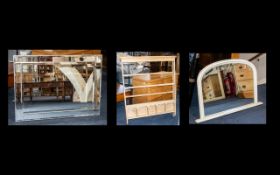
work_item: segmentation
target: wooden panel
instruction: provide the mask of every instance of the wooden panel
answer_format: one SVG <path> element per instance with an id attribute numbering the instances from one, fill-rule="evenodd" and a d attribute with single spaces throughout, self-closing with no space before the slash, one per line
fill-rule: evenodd
<path id="1" fill-rule="evenodd" d="M 145 88 L 141 88 L 135 89 L 133 90 L 133 94 L 137 95 L 140 94 L 144 94 L 155 93 L 166 92 L 170 92 L 172 91 L 172 87 L 174 86 L 168 85 L 170 86 L 155 87 Z"/>
<path id="2" fill-rule="evenodd" d="M 166 74 L 166 72 L 162 72 L 162 74 L 158 73 L 160 74 L 154 74 L 140 75 L 133 77 L 133 81 L 138 81 L 137 82 L 137 83 L 135 82 L 135 85 L 139 85 L 140 84 L 140 85 L 144 83 L 147 84 L 159 84 L 168 83 L 172 83 L 172 79 L 173 79 L 171 74 Z M 137 84 L 138 82 L 139 84 Z"/>
<path id="3" fill-rule="evenodd" d="M 176 83 L 177 89 L 178 91 L 180 87 L 179 76 L 181 74 L 177 73 L 176 73 Z"/>
<path id="4" fill-rule="evenodd" d="M 216 97 L 218 97 L 222 96 L 221 88 L 220 87 L 220 83 L 222 82 L 219 82 L 218 74 L 212 74 L 214 75 L 210 75 L 205 79 L 203 80 L 202 84 L 203 88 L 204 98 L 205 100 L 212 99 Z"/>
<path id="5" fill-rule="evenodd" d="M 243 92 L 244 91 L 249 91 L 253 90 L 253 80 L 249 80 L 245 81 L 240 81 L 238 82 L 238 86 L 239 90 Z"/>
<path id="6" fill-rule="evenodd" d="M 204 92 L 204 96 L 205 100 L 209 100 L 215 98 L 216 97 L 213 90 L 209 91 L 205 93 Z"/>
<path id="7" fill-rule="evenodd" d="M 146 75 L 141 75 L 133 77 L 132 82 L 134 87 L 135 86 L 143 86 L 161 84 L 171 83 L 173 82 L 173 78 L 172 75 L 168 74 L 154 74 L 150 75 L 148 74 Z M 134 89 L 133 91 L 133 95 L 145 94 L 156 93 L 165 92 L 169 92 L 173 90 L 173 86 L 169 85 L 170 86 L 152 87 L 146 88 L 142 88 Z M 140 103 L 153 101 L 164 100 L 168 100 L 172 99 L 172 94 L 160 94 L 158 95 L 153 95 L 138 97 L 133 98 L 133 103 Z"/>
<path id="8" fill-rule="evenodd" d="M 125 74 L 122 76 L 127 77 L 136 76 L 140 76 L 141 79 L 141 76 L 147 76 L 145 77 L 149 76 L 148 77 L 151 75 L 165 75 L 163 74 L 173 75 L 173 72 L 167 72 L 161 71 L 163 72 L 158 72 L 148 73 L 144 73 L 130 74 Z"/>
<path id="9" fill-rule="evenodd" d="M 240 81 L 253 79 L 253 72 L 251 71 L 245 71 L 243 72 L 239 72 L 235 74 L 235 77 L 237 81 Z"/>
<path id="10" fill-rule="evenodd" d="M 151 106 L 148 106 L 148 114 L 151 115 L 155 115 L 156 113 L 156 109 L 155 105 Z"/>
<path id="11" fill-rule="evenodd" d="M 252 90 L 250 91 L 240 92 L 238 95 L 239 98 L 254 98 L 254 91 Z"/>
<path id="12" fill-rule="evenodd" d="M 235 71 L 239 71 L 251 69 L 248 65 L 242 64 L 235 64 L 234 67 Z"/>
<path id="13" fill-rule="evenodd" d="M 176 107 L 175 104 L 170 102 L 171 103 L 166 103 L 166 112 L 174 112 Z"/>
<path id="14" fill-rule="evenodd" d="M 234 65 L 234 72 L 236 81 L 240 81 L 253 79 L 253 72 L 250 67 L 246 66 L 248 65 L 236 64 L 238 65 Z"/>
<path id="15" fill-rule="evenodd" d="M 123 62 L 128 62 L 126 63 L 133 62 L 155 62 L 170 61 L 174 61 L 176 57 L 177 56 L 138 56 L 140 57 L 132 56 L 127 56 L 125 57 L 120 57 L 120 60 Z"/>
<path id="16" fill-rule="evenodd" d="M 91 54 L 101 54 L 101 50 L 32 50 L 32 55 L 74 55 Z"/>
<path id="17" fill-rule="evenodd" d="M 148 107 L 149 106 L 141 106 L 137 108 L 137 115 L 138 117 L 145 116 L 148 114 L 148 109 L 147 111 Z"/>
<path id="18" fill-rule="evenodd" d="M 20 73 L 16 73 L 16 75 L 15 79 L 16 83 L 21 83 L 21 75 L 22 77 L 22 82 L 24 83 L 33 82 L 33 74 L 31 73 L 22 73 L 22 76 Z"/>
<path id="19" fill-rule="evenodd" d="M 156 105 L 157 114 L 158 112 L 160 114 L 165 112 L 165 104 L 164 103 L 160 103 Z"/>
<path id="20" fill-rule="evenodd" d="M 117 102 L 121 102 L 124 101 L 124 93 L 119 93 L 118 95 L 117 93 L 116 100 Z M 131 92 L 126 92 L 127 97 L 128 96 L 131 95 Z"/>
<path id="21" fill-rule="evenodd" d="M 240 58 L 240 54 L 238 53 L 231 53 L 231 57 L 232 59 L 236 59 Z"/>
<path id="22" fill-rule="evenodd" d="M 126 109 L 127 118 L 137 118 L 137 108 L 135 108 L 127 106 Z"/>
<path id="23" fill-rule="evenodd" d="M 253 72 L 251 68 L 247 65 L 243 64 L 238 64 L 234 65 L 234 72 L 236 83 L 238 88 L 238 92 L 237 96 L 240 98 L 253 98 L 253 90 L 254 92 L 253 83 Z"/>
<path id="24" fill-rule="evenodd" d="M 14 72 L 13 65 L 14 64 L 9 62 L 8 65 L 8 74 L 13 74 Z"/>
<path id="25" fill-rule="evenodd" d="M 152 102 L 139 104 L 127 105 L 126 108 L 126 114 L 128 119 L 138 118 L 140 117 L 144 117 L 161 114 L 168 113 L 174 113 L 176 110 L 176 104 L 174 100 L 166 100 L 168 101 Z"/>
<path id="26" fill-rule="evenodd" d="M 12 88 L 14 85 L 14 76 L 13 63 L 10 63 L 9 61 L 8 66 L 8 88 Z"/>
<path id="27" fill-rule="evenodd" d="M 14 87 L 14 74 L 8 74 L 8 88 L 10 88 Z"/>
<path id="28" fill-rule="evenodd" d="M 173 98 L 173 93 L 168 93 L 170 94 L 158 95 L 152 95 L 148 96 L 136 97 L 133 98 L 133 103 L 135 104 L 142 103 L 151 102 L 165 100 L 169 100 Z"/>

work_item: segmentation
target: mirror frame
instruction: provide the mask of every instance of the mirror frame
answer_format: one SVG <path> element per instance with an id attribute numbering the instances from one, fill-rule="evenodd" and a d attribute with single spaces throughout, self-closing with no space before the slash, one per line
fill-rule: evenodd
<path id="1" fill-rule="evenodd" d="M 198 75 L 197 82 L 198 95 L 199 109 L 199 119 L 196 119 L 195 122 L 198 123 L 204 122 L 213 119 L 226 115 L 237 112 L 254 107 L 263 104 L 262 102 L 258 101 L 257 79 L 257 72 L 256 68 L 254 64 L 246 60 L 240 59 L 229 59 L 227 60 L 223 60 L 215 62 L 207 66 L 200 71 Z M 254 98 L 253 102 L 245 105 L 225 110 L 213 114 L 207 115 L 205 115 L 205 111 L 204 107 L 205 107 L 203 99 L 202 86 L 202 79 L 205 74 L 206 73 L 210 70 L 216 67 L 226 65 L 228 64 L 244 64 L 248 66 L 252 69 L 253 73 L 254 93 Z"/>

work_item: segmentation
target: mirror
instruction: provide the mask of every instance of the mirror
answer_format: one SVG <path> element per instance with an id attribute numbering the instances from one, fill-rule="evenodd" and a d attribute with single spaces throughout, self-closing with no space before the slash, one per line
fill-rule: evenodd
<path id="1" fill-rule="evenodd" d="M 253 83 L 253 74 L 252 70 L 248 65 L 235 63 L 237 64 L 228 64 L 220 66 L 215 67 L 203 75 L 202 82 L 203 99 L 205 106 L 205 114 L 208 115 L 226 110 L 232 108 L 248 104 L 253 102 L 253 90 L 254 92 Z"/>
<path id="2" fill-rule="evenodd" d="M 212 119 L 236 112 L 243 110 L 262 104 L 261 102 L 258 102 L 257 91 L 257 74 L 255 66 L 250 62 L 246 60 L 237 59 L 235 60 L 224 60 L 215 62 L 207 66 L 203 69 L 200 72 L 197 79 L 198 93 L 199 104 L 200 118 L 196 120 L 197 123 Z"/>
<path id="3" fill-rule="evenodd" d="M 64 55 L 52 56 L 42 56 L 26 55 L 28 56 L 14 55 L 14 71 L 15 103 L 15 109 L 16 121 L 36 120 L 59 117 L 70 117 L 91 116 L 100 114 L 101 86 L 101 81 L 102 55 L 74 55 L 68 56 Z"/>

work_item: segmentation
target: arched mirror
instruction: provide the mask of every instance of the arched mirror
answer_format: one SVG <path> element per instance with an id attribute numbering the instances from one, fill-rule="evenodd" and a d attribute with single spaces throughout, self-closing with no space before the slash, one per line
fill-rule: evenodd
<path id="1" fill-rule="evenodd" d="M 196 122 L 199 123 L 206 121 L 236 112 L 260 105 L 263 103 L 258 101 L 257 76 L 257 72 L 255 66 L 250 62 L 246 60 L 236 59 L 230 60 L 224 60 L 215 62 L 207 66 L 200 71 L 197 80 L 199 108 L 200 115 Z"/>

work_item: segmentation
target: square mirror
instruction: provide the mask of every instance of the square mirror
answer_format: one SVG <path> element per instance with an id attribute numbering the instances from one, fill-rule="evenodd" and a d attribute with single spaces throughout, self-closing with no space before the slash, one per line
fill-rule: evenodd
<path id="1" fill-rule="evenodd" d="M 79 117 L 100 115 L 101 82 L 102 62 L 102 55 L 53 55 L 49 56 L 45 55 L 15 55 L 13 59 L 14 69 L 15 118 L 16 122 L 21 121 L 47 119 L 61 117 Z"/>

